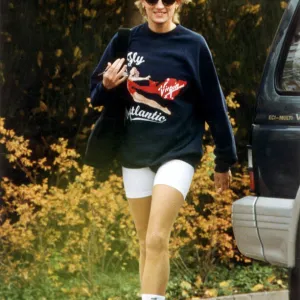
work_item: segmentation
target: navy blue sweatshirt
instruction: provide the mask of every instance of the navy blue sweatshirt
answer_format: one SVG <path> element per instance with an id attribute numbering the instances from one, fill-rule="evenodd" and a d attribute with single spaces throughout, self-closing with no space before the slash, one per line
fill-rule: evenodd
<path id="1" fill-rule="evenodd" d="M 204 37 L 178 24 L 175 29 L 165 33 L 155 33 L 149 29 L 147 22 L 132 29 L 127 58 L 127 69 L 129 76 L 127 82 L 126 99 L 126 130 L 121 151 L 121 162 L 124 167 L 132 168 L 151 167 L 156 168 L 161 164 L 172 159 L 182 159 L 195 167 L 199 164 L 202 154 L 202 141 L 205 121 L 208 123 L 215 143 L 215 170 L 219 172 L 226 172 L 237 160 L 236 149 L 232 129 L 227 114 L 227 109 L 225 99 L 217 75 L 210 51 Z M 94 106 L 105 105 L 114 98 L 120 89 L 116 88 L 111 90 L 105 89 L 97 74 L 101 72 L 106 68 L 107 62 L 113 62 L 116 44 L 117 33 L 107 47 L 91 78 L 91 101 Z"/>

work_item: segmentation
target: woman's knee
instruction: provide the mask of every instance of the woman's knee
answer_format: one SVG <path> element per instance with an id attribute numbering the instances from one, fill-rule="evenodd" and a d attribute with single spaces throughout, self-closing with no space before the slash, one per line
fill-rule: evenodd
<path id="1" fill-rule="evenodd" d="M 164 234 L 157 232 L 153 232 L 155 233 L 148 233 L 146 237 L 145 245 L 147 254 L 150 253 L 157 253 L 166 252 L 168 251 L 169 237 Z"/>
<path id="2" fill-rule="evenodd" d="M 146 240 L 147 232 L 147 228 L 143 228 L 145 229 L 138 229 L 137 232 L 140 249 L 140 252 L 143 254 L 145 254 L 146 250 Z"/>

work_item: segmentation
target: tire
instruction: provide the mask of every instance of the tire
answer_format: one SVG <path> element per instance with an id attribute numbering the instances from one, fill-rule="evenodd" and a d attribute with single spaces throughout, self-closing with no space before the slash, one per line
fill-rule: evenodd
<path id="1" fill-rule="evenodd" d="M 296 236 L 295 256 L 295 266 L 289 270 L 289 300 L 299 300 L 300 298 L 300 219 L 298 222 L 297 237 Z"/>

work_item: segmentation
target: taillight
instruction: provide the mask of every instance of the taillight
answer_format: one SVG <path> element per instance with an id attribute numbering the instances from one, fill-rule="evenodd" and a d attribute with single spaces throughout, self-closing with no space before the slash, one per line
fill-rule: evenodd
<path id="1" fill-rule="evenodd" d="M 252 151 L 252 147 L 250 146 L 248 146 L 248 170 L 250 178 L 250 190 L 251 192 L 255 192 L 255 182 L 254 177 L 253 164 Z"/>

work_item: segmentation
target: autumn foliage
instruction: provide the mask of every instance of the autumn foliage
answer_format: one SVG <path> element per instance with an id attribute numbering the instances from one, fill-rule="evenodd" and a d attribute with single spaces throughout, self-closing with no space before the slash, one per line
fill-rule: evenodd
<path id="1" fill-rule="evenodd" d="M 101 183 L 94 178 L 92 168 L 86 166 L 80 167 L 77 161 L 79 155 L 74 150 L 67 147 L 67 141 L 60 139 L 57 144 L 52 144 L 51 149 L 55 154 L 54 160 L 49 165 L 46 158 L 36 161 L 30 160 L 31 152 L 28 146 L 28 141 L 15 135 L 13 130 L 6 130 L 3 126 L 4 122 L 2 118 L 0 124 L 1 143 L 4 143 L 8 152 L 8 158 L 14 167 L 21 168 L 30 180 L 29 184 L 16 185 L 8 178 L 2 178 L 1 185 L 4 193 L 3 198 L 5 204 L 1 209 L 2 224 L 0 228 L 1 278 L 7 284 L 12 281 L 20 288 L 23 284 L 47 276 L 52 286 L 60 286 L 60 275 L 69 276 L 79 274 L 87 285 L 92 286 L 94 272 L 104 272 L 114 264 L 118 263 L 125 266 L 128 259 L 136 256 L 136 247 L 135 232 L 124 197 L 121 178 L 112 175 L 107 182 Z M 50 184 L 48 179 L 52 175 L 56 176 L 55 184 Z M 12 214 L 18 215 L 17 221 L 12 222 L 10 218 Z M 44 175 L 40 176 L 41 171 Z"/>
<path id="2" fill-rule="evenodd" d="M 61 137 L 56 144 L 49 145 L 49 156 L 36 160 L 32 159 L 32 151 L 29 147 L 29 141 L 15 134 L 14 130 L 5 128 L 4 119 L 0 119 L 0 143 L 5 146 L 7 158 L 13 167 L 22 170 L 29 180 L 28 184 L 15 184 L 12 179 L 5 177 L 1 180 L 4 204 L 0 212 L 2 223 L 0 229 L 0 249 L 1 257 L 0 274 L 5 284 L 12 281 L 20 289 L 22 285 L 46 277 L 51 286 L 60 288 L 64 294 L 73 293 L 62 285 L 61 277 L 78 276 L 83 280 L 83 288 L 75 293 L 96 293 L 99 287 L 93 283 L 97 272 L 104 272 L 112 268 L 123 268 L 134 260 L 138 260 L 139 250 L 135 228 L 129 212 L 123 189 L 122 178 L 112 174 L 106 182 L 99 182 L 95 177 L 93 168 L 79 164 L 79 155 L 75 150 L 68 147 L 68 142 Z M 193 269 L 200 265 L 199 274 L 218 261 L 227 264 L 237 261 L 248 261 L 237 252 L 231 229 L 231 203 L 237 197 L 248 193 L 248 176 L 236 173 L 233 182 L 233 190 L 220 195 L 216 195 L 212 178 L 214 163 L 213 147 L 207 146 L 201 165 L 196 171 L 190 192 L 175 224 L 170 243 L 171 260 L 178 269 L 184 268 Z M 227 101 L 230 106 L 238 106 L 232 94 L 227 97 Z M 16 218 L 12 221 L 13 214 Z"/>

